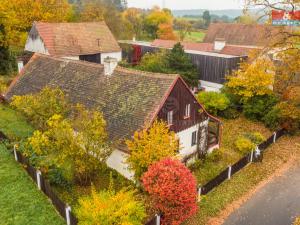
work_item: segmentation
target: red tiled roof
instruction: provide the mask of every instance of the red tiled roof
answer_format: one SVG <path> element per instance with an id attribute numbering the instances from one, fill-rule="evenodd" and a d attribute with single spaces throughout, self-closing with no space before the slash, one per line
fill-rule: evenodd
<path id="1" fill-rule="evenodd" d="M 212 43 L 206 43 L 186 42 L 181 42 L 185 50 L 199 51 L 204 52 L 213 52 L 221 54 L 237 56 L 243 56 L 248 55 L 250 51 L 256 49 L 254 48 L 241 46 L 227 45 L 220 51 L 215 51 L 214 48 L 214 44 Z M 178 41 L 157 39 L 153 41 L 151 45 L 154 47 L 167 48 L 172 48 L 177 42 Z"/>
<path id="2" fill-rule="evenodd" d="M 106 22 L 97 22 L 75 23 L 54 23 L 34 22 L 33 26 L 29 34 L 30 38 L 34 38 L 39 35 L 44 43 L 50 55 L 57 56 L 75 56 L 89 54 L 94 54 L 104 52 L 117 52 L 121 50 L 116 40 L 111 32 L 105 23 Z"/>

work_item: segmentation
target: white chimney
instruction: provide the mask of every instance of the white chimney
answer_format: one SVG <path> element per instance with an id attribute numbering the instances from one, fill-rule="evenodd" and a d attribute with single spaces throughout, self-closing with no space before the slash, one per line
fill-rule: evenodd
<path id="1" fill-rule="evenodd" d="M 106 57 L 104 60 L 104 74 L 108 76 L 112 75 L 114 71 L 118 64 L 118 62 L 116 58 Z"/>
<path id="2" fill-rule="evenodd" d="M 24 65 L 23 61 L 19 61 L 17 62 L 18 68 L 18 72 L 20 73 L 24 66 Z"/>
<path id="3" fill-rule="evenodd" d="M 224 38 L 216 38 L 214 42 L 214 49 L 215 51 L 219 51 L 223 50 L 224 46 L 225 48 L 226 42 Z"/>

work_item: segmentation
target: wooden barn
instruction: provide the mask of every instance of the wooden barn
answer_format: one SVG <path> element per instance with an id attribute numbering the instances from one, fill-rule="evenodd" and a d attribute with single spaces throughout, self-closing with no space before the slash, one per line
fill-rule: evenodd
<path id="1" fill-rule="evenodd" d="M 188 54 L 198 71 L 198 76 L 201 86 L 207 90 L 219 90 L 223 85 L 226 80 L 226 75 L 238 68 L 241 61 L 247 59 L 247 56 L 253 48 L 226 45 L 223 40 L 218 40 L 214 43 L 199 43 L 181 42 L 185 50 L 186 54 Z M 119 41 L 120 44 L 123 50 L 123 57 L 133 64 L 137 64 L 143 55 L 163 49 L 170 49 L 178 42 L 169 40 L 156 40 L 151 43 L 147 42 L 127 41 Z"/>

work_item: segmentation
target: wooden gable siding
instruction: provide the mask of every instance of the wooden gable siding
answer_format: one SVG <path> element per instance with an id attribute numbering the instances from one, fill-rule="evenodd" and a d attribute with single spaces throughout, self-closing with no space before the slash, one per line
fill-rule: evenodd
<path id="1" fill-rule="evenodd" d="M 173 125 L 170 126 L 170 130 L 176 132 L 176 133 L 184 130 L 206 119 L 207 115 L 204 113 L 200 113 L 201 107 L 200 105 L 193 96 L 181 79 L 178 79 L 163 106 L 159 112 L 157 116 L 157 120 L 162 120 L 167 122 L 167 114 L 169 111 L 173 111 Z M 185 109 L 187 104 L 190 104 L 190 117 L 185 119 Z"/>

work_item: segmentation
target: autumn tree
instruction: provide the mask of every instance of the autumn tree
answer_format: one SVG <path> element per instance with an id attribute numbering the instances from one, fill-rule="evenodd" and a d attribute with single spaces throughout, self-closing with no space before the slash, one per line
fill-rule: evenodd
<path id="1" fill-rule="evenodd" d="M 168 24 L 169 27 L 173 25 L 173 19 L 172 15 L 170 11 L 165 9 L 161 9 L 157 7 L 154 7 L 146 17 L 144 22 L 145 24 L 145 28 L 146 32 L 150 35 L 148 36 L 152 38 L 157 38 L 158 36 L 159 26 L 162 24 Z"/>
<path id="2" fill-rule="evenodd" d="M 64 94 L 61 90 L 56 88 L 52 89 L 48 87 L 46 87 L 39 92 L 34 94 L 30 94 L 21 96 L 14 96 L 10 104 L 11 106 L 23 114 L 36 128 L 44 130 L 47 126 L 46 122 L 55 114 L 61 115 L 65 117 L 70 109 L 70 105 L 66 99 Z"/>
<path id="3" fill-rule="evenodd" d="M 180 41 L 184 41 L 185 37 L 189 34 L 191 34 L 192 29 L 192 25 L 188 20 L 184 19 L 177 19 L 174 21 L 174 25 L 179 34 L 179 39 Z"/>
<path id="4" fill-rule="evenodd" d="M 275 91 L 281 94 L 288 85 L 289 87 L 293 81 L 294 83 L 296 77 L 299 76 L 300 66 L 300 50 L 299 46 L 300 40 L 300 33 L 299 29 L 291 29 L 281 26 L 283 27 L 277 27 L 276 33 L 269 33 L 270 40 L 266 45 L 260 55 L 269 54 L 271 53 L 276 61 L 276 78 L 274 88 Z M 300 7 L 300 2 L 297 0 L 273 0 L 275 1 L 267 0 L 246 0 L 245 8 L 248 9 L 248 8 L 259 7 L 263 10 L 260 11 L 266 13 L 260 17 L 266 19 L 270 21 L 271 10 L 293 11 L 299 7 Z M 296 85 L 300 85 L 298 81 Z"/>
<path id="5" fill-rule="evenodd" d="M 135 8 L 127 8 L 122 14 L 123 19 L 127 28 L 128 32 L 131 32 L 132 36 L 133 36 L 139 39 L 144 37 L 144 26 L 143 24 L 144 18 L 143 12 L 139 9 Z"/>
<path id="6" fill-rule="evenodd" d="M 196 197 L 196 180 L 192 174 L 180 161 L 167 158 L 155 163 L 149 167 L 148 171 L 143 175 L 142 180 L 144 188 L 148 192 L 156 210 L 157 210 L 163 214 L 162 220 L 163 224 L 167 224 L 178 225 L 188 218 L 195 214 L 197 210 Z"/>
<path id="7" fill-rule="evenodd" d="M 176 35 L 174 33 L 173 29 L 173 25 L 169 23 L 161 23 L 163 24 L 159 24 L 158 28 L 157 35 L 159 39 L 168 40 L 176 40 Z"/>
<path id="8" fill-rule="evenodd" d="M 271 61 L 267 58 L 261 57 L 251 63 L 245 62 L 241 63 L 240 68 L 227 77 L 228 81 L 225 86 L 232 91 L 232 93 L 240 97 L 241 102 L 245 102 L 252 97 L 256 96 L 260 96 L 267 95 L 272 93 L 272 88 L 274 81 L 274 66 Z"/>
<path id="9" fill-rule="evenodd" d="M 139 180 L 143 173 L 147 171 L 148 167 L 154 163 L 166 157 L 170 157 L 175 156 L 179 149 L 179 145 L 178 140 L 174 132 L 170 132 L 168 128 L 166 123 L 161 121 L 155 121 L 150 128 L 141 130 L 140 132 L 135 132 L 132 140 L 127 140 L 126 143 L 130 152 L 130 154 L 127 161 L 131 169 L 135 172 L 135 176 L 136 180 Z"/>
<path id="10" fill-rule="evenodd" d="M 27 33 L 30 29 L 34 21 L 59 22 L 68 21 L 72 14 L 72 8 L 67 0 L 38 0 L 40 1 L 32 0 L 2 0 L 0 6 L 0 22 L 4 27 L 4 32 L 0 36 L 0 46 L 15 46 L 23 48 L 27 37 Z"/>
<path id="11" fill-rule="evenodd" d="M 53 166 L 62 170 L 65 178 L 70 181 L 75 181 L 81 184 L 88 184 L 92 179 L 96 172 L 101 169 L 107 158 L 111 153 L 111 149 L 109 145 L 108 138 L 106 131 L 106 123 L 101 113 L 97 111 L 89 111 L 82 106 L 76 106 L 76 112 L 72 119 L 65 119 L 60 115 L 54 114 L 47 122 L 47 129 L 44 131 L 35 131 L 32 137 L 28 138 L 27 146 L 25 153 L 30 156 L 34 156 L 35 163 L 47 172 Z"/>
<path id="12" fill-rule="evenodd" d="M 104 225 L 121 224 L 140 225 L 146 216 L 145 209 L 142 203 L 135 199 L 135 191 L 128 191 L 122 190 L 116 193 L 112 191 L 102 191 L 98 192 L 93 188 L 90 196 L 82 197 L 79 200 L 79 205 L 76 209 L 76 214 L 79 221 L 78 225 L 90 225 L 99 224 Z"/>

